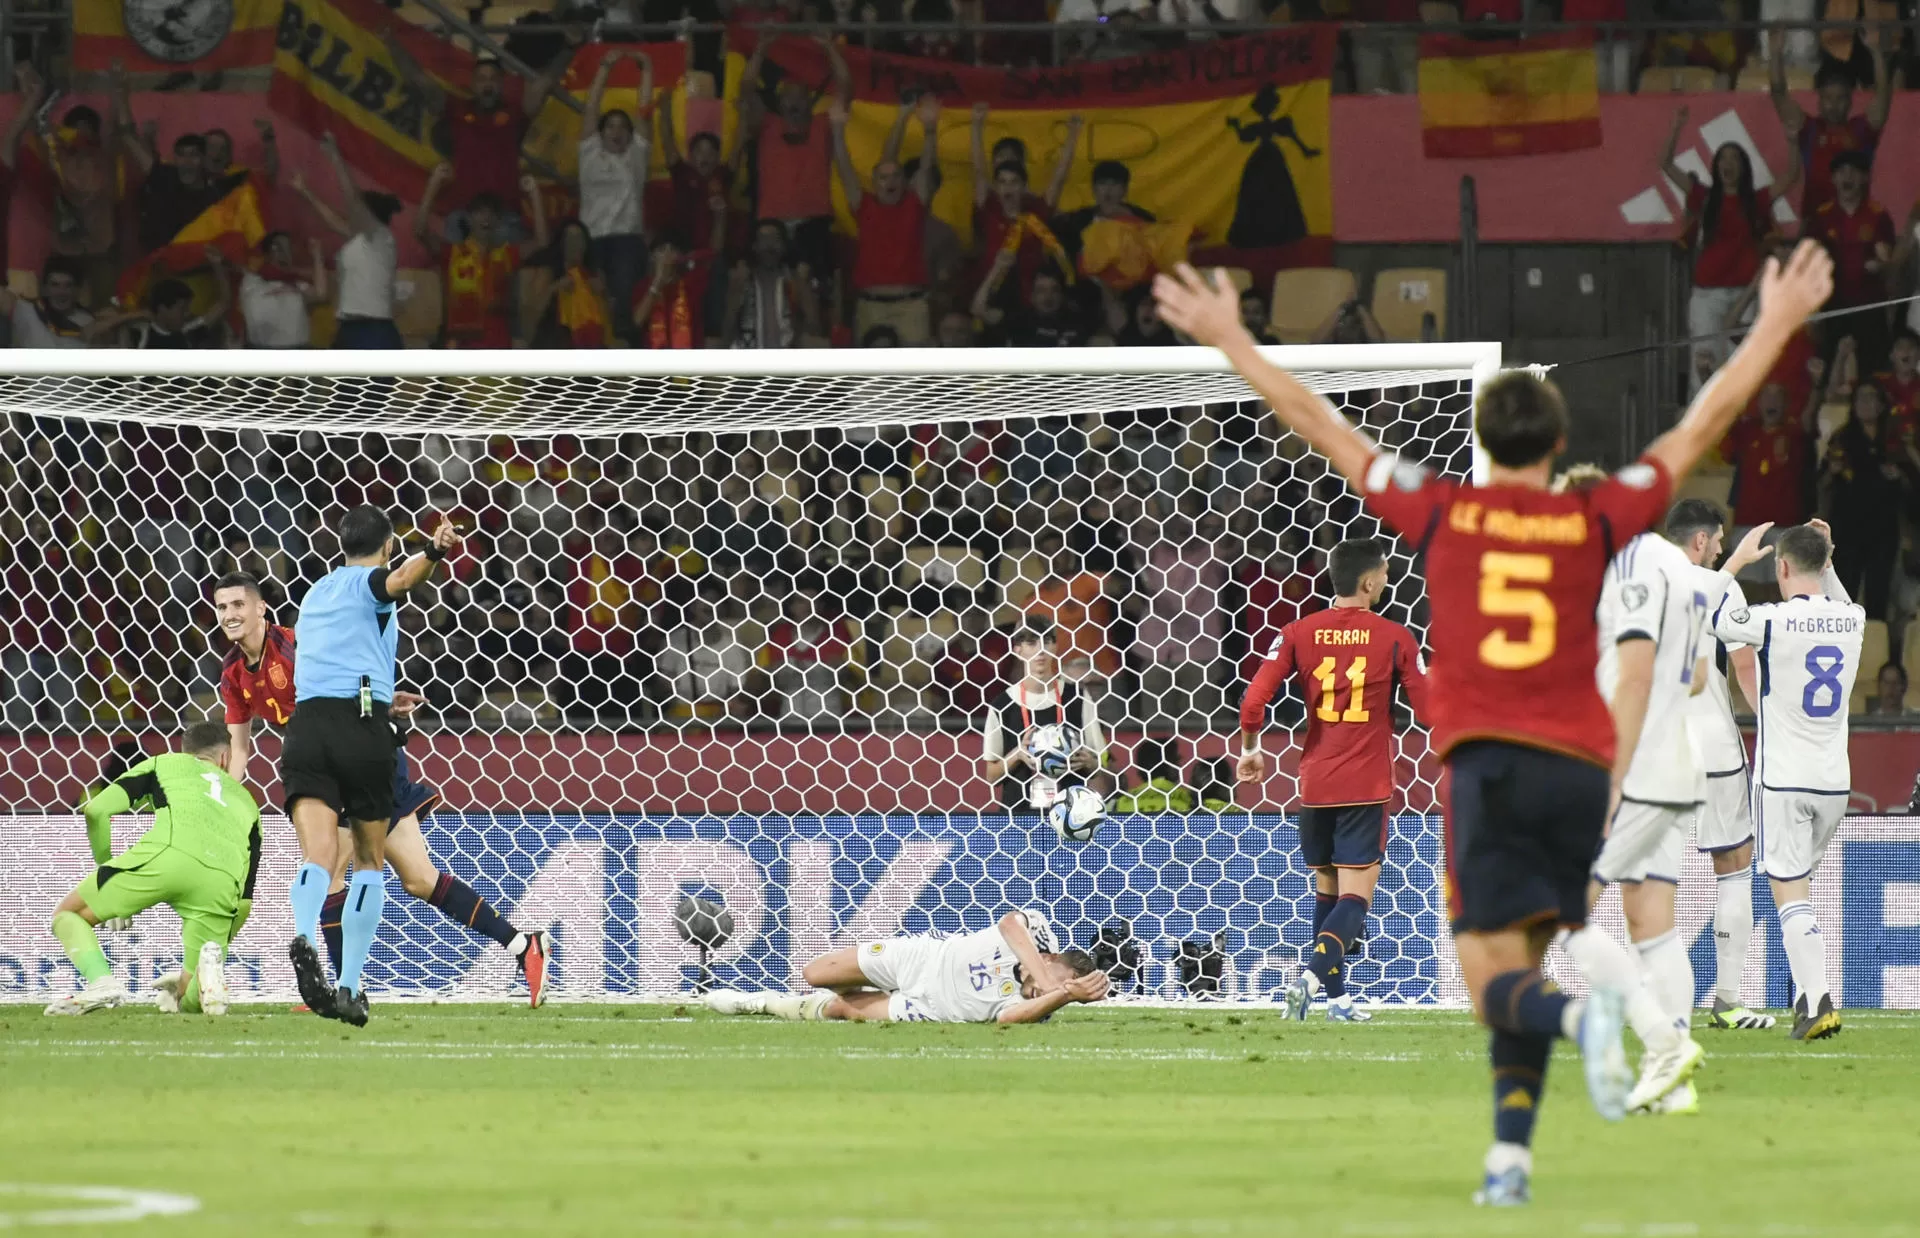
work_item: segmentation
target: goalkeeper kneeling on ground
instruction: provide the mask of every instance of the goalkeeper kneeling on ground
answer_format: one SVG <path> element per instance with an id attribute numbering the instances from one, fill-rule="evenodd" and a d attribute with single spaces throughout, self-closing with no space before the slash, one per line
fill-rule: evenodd
<path id="1" fill-rule="evenodd" d="M 102 952 L 95 930 L 101 924 L 124 929 L 138 913 L 165 902 L 182 920 L 184 969 L 159 981 L 161 1010 L 225 1014 L 228 1002 L 223 968 L 226 947 L 247 919 L 261 852 L 259 808 L 249 791 L 230 776 L 222 764 L 229 740 L 225 723 L 203 722 L 187 727 L 181 751 L 148 758 L 116 749 L 103 763 L 100 783 L 82 807 L 97 870 L 60 901 L 50 927 L 86 983 L 81 992 L 56 1000 L 45 1009 L 47 1015 L 78 1015 L 123 1003 L 129 996 Z M 153 811 L 154 825 L 121 856 L 111 856 L 111 822 L 117 814 Z"/>
<path id="2" fill-rule="evenodd" d="M 706 1005 L 722 1014 L 763 1014 L 795 1020 L 858 1021 L 924 1021 L 966 1023 L 1026 1023 L 1043 1021 L 1068 1003 L 1101 1001 L 1109 991 L 1109 979 L 1083 950 L 1059 951 L 1052 927 L 1039 911 L 1010 911 L 991 927 L 968 935 L 919 934 L 863 943 L 823 955 L 805 965 L 803 979 L 820 991 L 806 995 L 718 990 L 707 995 Z"/>

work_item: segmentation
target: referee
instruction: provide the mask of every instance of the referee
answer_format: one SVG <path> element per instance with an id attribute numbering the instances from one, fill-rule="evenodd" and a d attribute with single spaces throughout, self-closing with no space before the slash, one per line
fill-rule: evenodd
<path id="1" fill-rule="evenodd" d="M 450 523 L 441 522 L 426 550 L 391 571 L 386 567 L 400 547 L 387 513 L 365 504 L 346 513 L 337 532 L 346 562 L 318 581 L 304 598 L 296 625 L 295 708 L 285 734 L 279 770 L 285 804 L 301 846 L 303 862 L 290 890 L 296 934 L 288 949 L 302 998 L 313 1013 L 364 1027 L 369 1011 L 360 977 L 383 909 L 385 840 L 393 812 L 393 781 L 396 741 L 388 713 L 394 696 L 397 643 L 396 599 L 418 586 L 462 539 Z M 315 947 L 339 826 L 351 826 L 355 863 L 341 922 L 343 954 L 337 993 L 330 985 Z"/>

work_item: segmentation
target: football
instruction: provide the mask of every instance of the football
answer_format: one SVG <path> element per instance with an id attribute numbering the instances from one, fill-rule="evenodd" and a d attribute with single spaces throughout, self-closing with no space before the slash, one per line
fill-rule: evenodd
<path id="1" fill-rule="evenodd" d="M 1038 772 L 1049 777 L 1056 777 L 1066 773 L 1070 767 L 1070 755 L 1077 738 L 1064 725 L 1044 724 L 1034 728 L 1027 740 L 1026 750 L 1034 760 Z"/>
<path id="2" fill-rule="evenodd" d="M 1092 840 L 1106 817 L 1106 802 L 1099 793 L 1085 786 L 1073 786 L 1065 789 L 1048 809 L 1047 816 L 1060 840 L 1070 844 L 1085 844 Z"/>

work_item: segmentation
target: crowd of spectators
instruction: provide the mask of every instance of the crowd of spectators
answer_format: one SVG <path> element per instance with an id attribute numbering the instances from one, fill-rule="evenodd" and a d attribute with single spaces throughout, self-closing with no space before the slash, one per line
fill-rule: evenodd
<path id="1" fill-rule="evenodd" d="M 0 550 L 9 729 L 169 724 L 210 701 L 224 648 L 206 600 L 209 582 L 230 569 L 257 574 L 278 622 L 292 622 L 307 587 L 339 560 L 331 529 L 344 509 L 369 501 L 412 518 L 403 533 L 447 516 L 473 532 L 428 591 L 402 610 L 401 675 L 445 726 L 582 728 L 671 726 L 966 727 L 1005 684 L 1009 631 L 1044 620 L 1063 673 L 1094 697 L 1110 725 L 1202 723 L 1222 710 L 1275 631 L 1315 602 L 1321 553 L 1347 529 L 1373 526 L 1339 481 L 1261 428 L 1235 450 L 1247 484 L 1221 485 L 1222 408 L 1171 409 L 1149 435 L 1120 419 L 1073 420 L 1074 467 L 1059 479 L 1014 466 L 1041 432 L 1033 422 L 668 437 L 520 439 L 347 438 L 16 418 L 0 435 Z M 1389 442 L 1447 442 L 1464 465 L 1461 395 L 1373 392 L 1363 413 Z"/>

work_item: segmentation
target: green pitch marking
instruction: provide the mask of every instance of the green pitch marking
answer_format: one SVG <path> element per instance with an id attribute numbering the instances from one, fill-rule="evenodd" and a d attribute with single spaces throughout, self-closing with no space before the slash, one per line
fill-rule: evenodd
<path id="1" fill-rule="evenodd" d="M 1367 1026 L 1286 1023 L 1277 1012 L 1073 1010 L 1046 1027 L 848 1026 L 721 1018 L 683 1007 L 491 1008 L 382 1005 L 364 1032 L 270 1008 L 240 1008 L 226 1019 L 168 1018 L 137 1008 L 53 1021 L 23 1007 L 0 1011 L 0 1213 L 110 1207 L 73 1195 L 18 1196 L 29 1183 L 193 1198 L 198 1212 L 68 1224 L 61 1232 L 146 1233 L 921 1235 L 985 1238 L 1220 1235 L 1920 1235 L 1913 1185 L 1920 1147 L 1920 1016 L 1848 1013 L 1845 1034 L 1802 1052 L 1780 1033 L 1697 1032 L 1712 1054 L 1699 1077 L 1702 1117 L 1604 1124 L 1590 1112 L 1573 1058 L 1557 1057 L 1544 1100 L 1531 1210 L 1493 1216 L 1469 1206 L 1489 1132 L 1484 1036 L 1465 1016 L 1387 1012 Z"/>

